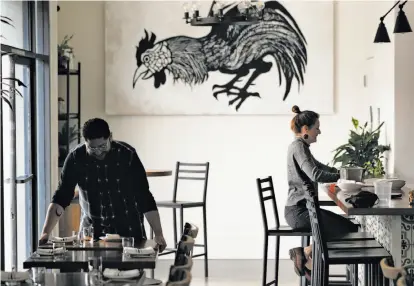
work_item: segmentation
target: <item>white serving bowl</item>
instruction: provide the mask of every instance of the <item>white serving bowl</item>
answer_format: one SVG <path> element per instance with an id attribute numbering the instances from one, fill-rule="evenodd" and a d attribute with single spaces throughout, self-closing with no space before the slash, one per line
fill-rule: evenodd
<path id="1" fill-rule="evenodd" d="M 360 183 L 351 183 L 341 182 L 336 184 L 342 191 L 357 191 L 361 189 L 364 185 Z"/>

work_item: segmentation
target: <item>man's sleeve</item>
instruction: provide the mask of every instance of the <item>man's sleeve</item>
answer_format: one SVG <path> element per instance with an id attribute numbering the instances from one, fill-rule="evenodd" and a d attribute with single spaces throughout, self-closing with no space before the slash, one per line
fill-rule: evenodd
<path id="1" fill-rule="evenodd" d="M 150 211 L 158 210 L 156 204 L 154 197 L 150 191 L 145 169 L 136 152 L 134 151 L 131 162 L 130 167 L 131 165 L 131 174 L 133 177 L 133 189 L 135 193 L 136 202 L 139 210 L 142 213 L 146 213 Z"/>
<path id="2" fill-rule="evenodd" d="M 65 209 L 69 205 L 73 198 L 76 185 L 77 185 L 77 180 L 74 154 L 70 153 L 65 160 L 64 165 L 62 169 L 58 187 L 54 194 L 52 199 L 52 203 L 58 204 Z"/>

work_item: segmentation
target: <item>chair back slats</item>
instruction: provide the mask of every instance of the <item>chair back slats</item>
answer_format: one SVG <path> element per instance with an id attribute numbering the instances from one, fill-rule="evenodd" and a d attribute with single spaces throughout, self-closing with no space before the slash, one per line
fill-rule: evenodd
<path id="1" fill-rule="evenodd" d="M 209 174 L 209 162 L 203 163 L 192 163 L 176 162 L 176 169 L 174 185 L 173 202 L 177 202 L 177 196 L 178 182 L 182 180 L 185 181 L 204 181 L 203 188 L 203 194 L 202 198 L 204 203 L 206 202 L 206 198 L 208 182 Z"/>
<path id="2" fill-rule="evenodd" d="M 262 179 L 258 178 L 257 179 L 257 185 L 260 203 L 264 228 L 266 232 L 269 230 L 269 225 L 267 217 L 265 202 L 265 201 L 270 200 L 272 201 L 272 205 L 274 216 L 276 227 L 276 228 L 280 227 L 280 223 L 279 218 L 277 206 L 274 189 L 272 177 L 270 176 Z M 270 192 L 270 195 L 264 195 L 264 192 Z M 268 184 L 268 187 L 263 185 Z"/>
<path id="3" fill-rule="evenodd" d="M 310 221 L 311 223 L 313 240 L 315 245 L 320 252 L 324 261 L 328 261 L 327 241 L 325 236 L 324 227 L 321 218 L 320 207 L 314 187 L 311 183 L 304 185 L 305 191 L 305 195 L 307 202 L 306 206 L 309 212 Z"/>
<path id="4" fill-rule="evenodd" d="M 181 239 L 178 244 L 177 248 L 176 255 L 181 254 L 191 255 L 193 250 L 195 241 L 194 240 L 191 236 L 186 235 L 182 235 Z"/>
<path id="5" fill-rule="evenodd" d="M 180 162 L 180 165 L 183 166 L 191 166 L 198 167 L 202 167 L 207 165 L 207 163 L 190 163 Z"/>
<path id="6" fill-rule="evenodd" d="M 192 257 L 185 254 L 179 254 L 175 256 L 174 266 L 177 268 L 185 269 L 191 271 L 193 263 L 192 258 Z"/>
<path id="7" fill-rule="evenodd" d="M 178 179 L 181 180 L 205 180 L 205 178 L 191 177 L 187 177 L 179 176 Z"/>
<path id="8" fill-rule="evenodd" d="M 184 170 L 182 169 L 178 171 L 181 173 L 197 173 L 203 174 L 207 173 L 203 170 Z"/>
<path id="9" fill-rule="evenodd" d="M 191 236 L 194 240 L 197 237 L 198 233 L 198 227 L 196 225 L 186 222 L 184 226 L 183 235 Z"/>

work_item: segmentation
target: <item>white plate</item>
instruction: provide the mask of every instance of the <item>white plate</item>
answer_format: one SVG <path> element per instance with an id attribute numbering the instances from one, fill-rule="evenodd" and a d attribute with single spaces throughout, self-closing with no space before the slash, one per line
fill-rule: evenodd
<path id="1" fill-rule="evenodd" d="M 98 237 L 102 240 L 108 242 L 121 242 L 122 240 L 122 238 L 108 238 L 105 236 L 100 236 L 102 237 Z"/>
<path id="2" fill-rule="evenodd" d="M 70 243 L 74 241 L 78 237 L 74 236 L 70 236 L 72 237 L 66 237 L 59 239 L 58 239 L 55 237 L 51 237 L 49 240 L 51 243 L 56 242 Z"/>
<path id="3" fill-rule="evenodd" d="M 138 270 L 132 270 L 120 271 L 116 269 L 110 269 L 106 270 L 106 268 L 103 273 L 103 276 L 110 279 L 117 280 L 123 280 L 130 279 L 139 278 L 141 274 Z"/>

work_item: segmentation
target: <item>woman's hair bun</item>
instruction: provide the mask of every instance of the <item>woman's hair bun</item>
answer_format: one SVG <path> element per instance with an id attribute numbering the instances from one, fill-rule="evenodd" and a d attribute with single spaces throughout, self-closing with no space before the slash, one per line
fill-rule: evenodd
<path id="1" fill-rule="evenodd" d="M 296 105 L 295 104 L 292 108 L 292 111 L 297 114 L 301 113 L 301 112 L 298 106 Z"/>

